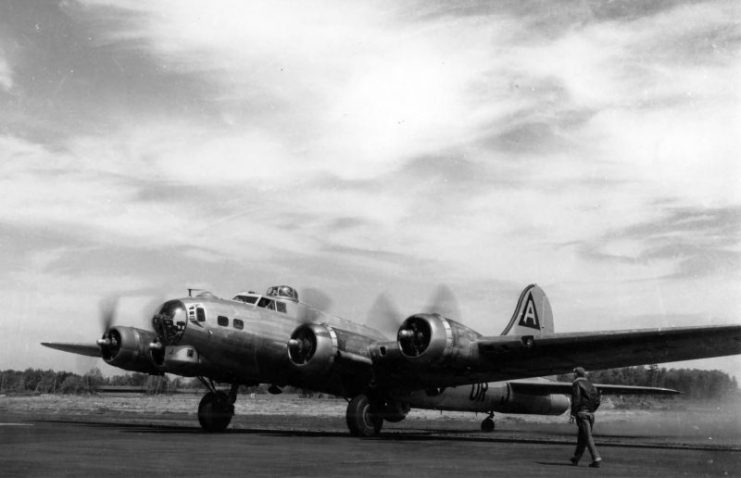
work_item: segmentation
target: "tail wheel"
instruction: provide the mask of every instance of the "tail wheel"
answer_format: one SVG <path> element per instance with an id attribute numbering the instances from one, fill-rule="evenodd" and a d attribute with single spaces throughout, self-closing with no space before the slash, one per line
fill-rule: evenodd
<path id="1" fill-rule="evenodd" d="M 221 391 L 206 393 L 200 402 L 198 410 L 198 419 L 201 426 L 206 432 L 222 432 L 227 428 L 234 414 L 234 407 L 227 394 Z"/>
<path id="2" fill-rule="evenodd" d="M 383 424 L 383 418 L 374 412 L 369 398 L 365 395 L 361 394 L 353 398 L 349 403 L 347 408 L 346 417 L 347 424 L 352 436 L 369 437 L 379 434 Z"/>
<path id="3" fill-rule="evenodd" d="M 482 421 L 481 426 L 481 431 L 488 433 L 492 432 L 495 428 L 495 424 L 494 420 L 490 417 L 487 417 Z"/>

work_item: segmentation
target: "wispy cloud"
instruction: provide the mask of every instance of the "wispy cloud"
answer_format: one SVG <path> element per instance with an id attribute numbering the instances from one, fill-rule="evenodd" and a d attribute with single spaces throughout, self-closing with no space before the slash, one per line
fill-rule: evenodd
<path id="1" fill-rule="evenodd" d="M 11 89 L 13 85 L 12 72 L 6 58 L 5 59 L 0 49 L 0 89 L 5 90 L 6 93 Z"/>
<path id="2" fill-rule="evenodd" d="M 653 218 L 649 221 L 632 225 L 621 230 L 610 231 L 598 238 L 580 244 L 580 253 L 587 259 L 617 263 L 644 265 L 653 263 L 658 268 L 661 263 L 669 266 L 666 278 L 683 279 L 701 279 L 713 275 L 737 280 L 741 254 L 739 250 L 739 238 L 741 234 L 741 209 L 737 206 L 721 208 L 693 208 L 680 207 L 658 208 Z"/>

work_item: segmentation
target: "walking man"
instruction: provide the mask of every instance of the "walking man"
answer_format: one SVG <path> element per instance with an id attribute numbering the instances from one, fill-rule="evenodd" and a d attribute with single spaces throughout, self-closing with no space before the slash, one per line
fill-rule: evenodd
<path id="1" fill-rule="evenodd" d="M 588 448 L 592 458 L 592 462 L 589 466 L 595 468 L 600 467 L 602 460 L 596 448 L 592 435 L 592 430 L 594 426 L 594 413 L 599 405 L 600 401 L 600 396 L 599 392 L 587 378 L 585 369 L 577 366 L 574 370 L 574 379 L 572 387 L 571 406 L 571 418 L 570 423 L 576 421 L 578 429 L 578 437 L 576 449 L 574 455 L 570 460 L 572 464 L 576 466 L 581 458 L 586 448 Z"/>

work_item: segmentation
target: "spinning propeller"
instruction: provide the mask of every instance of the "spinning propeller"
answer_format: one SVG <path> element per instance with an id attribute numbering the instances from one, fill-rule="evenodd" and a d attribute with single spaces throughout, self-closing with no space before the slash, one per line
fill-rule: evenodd
<path id="1" fill-rule="evenodd" d="M 312 288 L 308 288 L 301 291 L 301 302 L 305 306 L 300 309 L 300 312 L 299 318 L 302 323 L 313 323 L 327 311 L 332 306 L 332 300 L 324 293 L 318 289 Z"/>
<path id="2" fill-rule="evenodd" d="M 101 354 L 104 359 L 108 359 L 116 354 L 120 345 L 120 335 L 116 330 L 111 328 L 115 319 L 115 312 L 119 300 L 119 296 L 111 296 L 101 301 L 100 306 L 101 313 L 100 318 L 101 325 L 103 332 L 101 339 L 97 339 L 97 343 L 101 350 Z"/>
<path id="3" fill-rule="evenodd" d="M 299 365 L 305 364 L 313 357 L 316 352 L 317 346 L 317 337 L 309 325 L 316 323 L 321 316 L 331 307 L 332 301 L 327 295 L 318 289 L 311 288 L 301 290 L 301 302 L 304 306 L 300 308 L 299 319 L 302 324 L 292 334 L 288 344 L 288 350 L 292 361 Z"/>
<path id="4" fill-rule="evenodd" d="M 413 340 L 417 343 L 409 346 L 414 349 L 419 349 L 425 339 L 425 333 L 421 324 L 407 323 L 399 311 L 386 294 L 380 294 L 369 310 L 366 321 L 367 326 L 377 329 L 385 336 L 391 340 L 395 338 L 401 342 L 409 343 Z M 456 320 L 460 319 L 460 312 L 454 294 L 448 286 L 440 284 L 436 289 L 428 306 L 423 308 L 423 313 L 434 313 Z M 429 329 L 426 333 L 429 336 Z M 430 338 L 427 337 L 427 344 Z"/>

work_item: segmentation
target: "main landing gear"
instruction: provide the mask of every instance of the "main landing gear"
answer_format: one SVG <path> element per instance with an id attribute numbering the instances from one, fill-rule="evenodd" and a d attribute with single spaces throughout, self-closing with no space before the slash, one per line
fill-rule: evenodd
<path id="1" fill-rule="evenodd" d="M 481 424 L 481 431 L 487 433 L 492 432 L 495 428 L 495 423 L 493 419 L 494 415 L 494 411 L 490 411 L 488 417 L 483 420 Z"/>
<path id="2" fill-rule="evenodd" d="M 234 383 L 228 393 L 216 389 L 212 381 L 202 377 L 198 377 L 201 381 L 209 390 L 200 401 L 198 409 L 198 419 L 201 426 L 206 432 L 222 432 L 227 428 L 234 414 L 234 405 L 237 396 L 238 384 Z"/>
<path id="3" fill-rule="evenodd" d="M 346 422 L 352 436 L 369 437 L 379 434 L 383 424 L 383 419 L 376 408 L 372 405 L 371 401 L 367 395 L 361 394 L 354 397 L 348 404 L 346 412 Z"/>
<path id="4" fill-rule="evenodd" d="M 403 421 L 410 409 L 408 404 L 400 401 L 384 398 L 378 394 L 359 394 L 349 401 L 346 412 L 346 422 L 352 436 L 369 437 L 377 435 L 380 433 L 384 420 L 393 423 Z"/>

